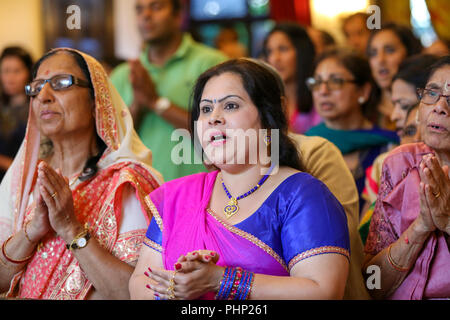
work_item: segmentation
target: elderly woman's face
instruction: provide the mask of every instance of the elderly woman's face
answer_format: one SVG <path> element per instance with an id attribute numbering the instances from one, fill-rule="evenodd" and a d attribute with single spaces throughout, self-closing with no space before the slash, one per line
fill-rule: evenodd
<path id="1" fill-rule="evenodd" d="M 90 130 L 94 127 L 94 102 L 92 99 L 88 88 L 74 85 L 62 90 L 54 90 L 49 83 L 46 83 L 38 95 L 32 98 L 32 109 L 40 131 L 41 133 L 50 138 L 55 137 L 63 137 L 66 135 L 72 135 Z M 35 80 L 46 80 L 58 75 L 68 74 L 80 79 L 87 81 L 87 80 L 81 69 L 77 64 L 75 58 L 70 54 L 63 52 L 58 52 L 43 61 L 38 70 Z"/>
<path id="2" fill-rule="evenodd" d="M 423 141 L 432 148 L 437 151 L 450 152 L 450 108 L 446 98 L 441 96 L 435 104 L 428 104 L 424 103 L 424 98 L 422 98 L 419 108 L 419 116 L 421 135 Z M 446 65 L 435 71 L 429 80 L 425 88 L 426 89 L 432 90 L 432 95 L 438 94 L 449 95 L 450 93 L 450 65 Z"/>
<path id="3" fill-rule="evenodd" d="M 346 118 L 355 112 L 359 112 L 361 106 L 358 102 L 358 98 L 365 95 L 363 90 L 353 83 L 354 77 L 347 69 L 334 58 L 327 58 L 319 63 L 315 71 L 314 78 L 319 82 L 327 82 L 327 84 L 322 83 L 313 89 L 312 93 L 316 110 L 323 119 L 333 121 Z M 329 81 L 339 81 L 342 85 L 330 88 Z"/>

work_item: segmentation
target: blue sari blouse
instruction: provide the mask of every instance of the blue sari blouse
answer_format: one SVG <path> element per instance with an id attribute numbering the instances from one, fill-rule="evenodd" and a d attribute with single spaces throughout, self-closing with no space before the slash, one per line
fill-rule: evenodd
<path id="1" fill-rule="evenodd" d="M 300 172 L 288 177 L 274 190 L 254 213 L 244 220 L 234 225 L 234 227 L 252 235 L 274 250 L 291 269 L 297 262 L 315 255 L 329 253 L 336 253 L 344 255 L 349 259 L 350 245 L 346 214 L 340 203 L 322 182 L 306 173 Z M 145 236 L 152 242 L 156 244 L 161 248 L 162 242 L 162 233 L 155 219 L 153 217 Z M 158 211 L 164 221 L 163 208 Z M 150 246 L 144 241 L 146 245 L 159 251 L 154 245 Z"/>

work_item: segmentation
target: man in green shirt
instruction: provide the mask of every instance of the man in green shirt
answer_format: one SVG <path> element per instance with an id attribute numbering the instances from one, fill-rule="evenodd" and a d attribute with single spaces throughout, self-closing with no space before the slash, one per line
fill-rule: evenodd
<path id="1" fill-rule="evenodd" d="M 225 56 L 218 51 L 196 42 L 187 33 L 183 33 L 181 29 L 182 19 L 182 8 L 180 0 L 136 0 L 136 8 L 138 27 L 145 43 L 144 48 L 138 60 L 130 61 L 119 66 L 111 73 L 111 80 L 130 109 L 137 131 L 144 144 L 152 150 L 153 158 L 153 167 L 160 171 L 166 181 L 206 170 L 199 158 L 194 162 L 193 148 L 190 138 L 186 131 L 189 127 L 189 115 L 188 110 L 191 91 L 196 80 L 201 73 L 213 66 L 226 60 Z"/>

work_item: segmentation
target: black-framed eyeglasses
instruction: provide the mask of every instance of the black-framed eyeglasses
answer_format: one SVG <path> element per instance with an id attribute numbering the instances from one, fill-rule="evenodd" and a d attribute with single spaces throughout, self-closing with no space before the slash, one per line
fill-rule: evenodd
<path id="1" fill-rule="evenodd" d="M 44 80 L 40 79 L 39 80 L 35 80 L 25 86 L 25 92 L 27 96 L 33 97 L 37 96 L 47 82 L 48 82 L 54 91 L 63 90 L 75 85 L 82 87 L 89 87 L 89 82 L 85 80 L 81 79 L 69 74 L 63 74 L 61 75 L 56 75 L 49 79 Z"/>
<path id="2" fill-rule="evenodd" d="M 419 98 L 423 103 L 431 105 L 437 103 L 441 97 L 447 98 L 446 99 L 447 103 L 450 107 L 450 95 L 445 95 L 441 94 L 441 91 L 434 89 L 430 89 L 420 88 L 416 90 Z"/>
<path id="3" fill-rule="evenodd" d="M 338 90 L 342 88 L 344 84 L 348 82 L 354 83 L 357 82 L 353 79 L 344 79 L 336 77 L 330 77 L 328 80 L 316 79 L 313 77 L 309 77 L 306 81 L 306 85 L 308 89 L 312 91 L 316 90 L 320 87 L 322 83 L 326 84 L 328 90 Z"/>

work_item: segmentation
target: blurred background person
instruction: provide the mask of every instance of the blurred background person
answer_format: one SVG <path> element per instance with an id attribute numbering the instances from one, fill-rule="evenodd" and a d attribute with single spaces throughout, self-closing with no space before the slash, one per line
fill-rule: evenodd
<path id="1" fill-rule="evenodd" d="M 367 20 L 370 16 L 366 13 L 362 12 L 358 12 L 345 18 L 342 23 L 342 30 L 345 35 L 346 45 L 354 49 L 361 54 L 365 55 L 368 41 L 371 32 L 367 27 Z"/>
<path id="2" fill-rule="evenodd" d="M 223 27 L 215 39 L 215 47 L 222 52 L 229 58 L 237 58 L 246 57 L 248 54 L 247 48 L 239 42 L 239 36 L 236 30 L 232 27 Z"/>
<path id="3" fill-rule="evenodd" d="M 393 77 L 397 72 L 399 66 L 404 59 L 409 56 L 420 53 L 422 49 L 420 42 L 413 34 L 409 28 L 393 23 L 384 24 L 381 29 L 373 29 L 368 41 L 367 52 L 372 72 L 373 77 L 381 92 L 381 100 L 377 107 L 378 115 L 377 123 L 380 127 L 391 130 L 395 130 L 395 124 L 390 119 L 394 107 L 391 101 L 391 86 Z"/>
<path id="4" fill-rule="evenodd" d="M 438 39 L 429 46 L 425 48 L 424 47 L 423 53 L 432 54 L 432 55 L 441 56 L 449 55 L 450 53 L 450 48 L 449 41 L 445 41 L 440 39 Z"/>
<path id="5" fill-rule="evenodd" d="M 321 122 L 320 117 L 314 109 L 313 106 L 312 96 L 306 85 L 306 81 L 313 73 L 313 63 L 315 55 L 314 45 L 305 29 L 296 23 L 287 22 L 276 25 L 269 33 L 264 41 L 263 50 L 266 61 L 276 69 L 280 75 L 285 85 L 287 104 L 286 114 L 288 118 L 290 131 L 297 133 L 303 133 L 313 126 Z"/>
<path id="6" fill-rule="evenodd" d="M 189 154 L 187 163 L 182 162 L 177 164 L 172 160 L 172 149 L 179 147 L 180 142 L 171 140 L 172 133 L 179 128 L 188 129 L 188 107 L 191 90 L 198 76 L 204 71 L 220 62 L 224 61 L 228 58 L 217 50 L 194 41 L 190 35 L 182 31 L 183 9 L 181 0 L 137 0 L 135 9 L 139 31 L 145 43 L 139 58 L 120 65 L 111 73 L 111 79 L 123 99 L 130 109 L 136 129 L 144 144 L 153 151 L 153 165 L 163 176 L 166 181 L 206 170 L 202 164 L 195 164 L 193 158 Z M 192 145 L 188 136 L 182 138 L 183 150 L 193 150 Z"/>
<path id="7" fill-rule="evenodd" d="M 313 43 L 315 48 L 315 52 L 316 56 L 322 55 L 321 54 L 325 51 L 331 49 L 332 49 L 332 47 L 336 46 L 336 42 L 332 35 L 326 31 L 311 27 L 307 27 L 306 29 L 309 36 Z"/>
<path id="8" fill-rule="evenodd" d="M 392 143 L 398 143 L 398 138 L 395 132 L 381 129 L 370 121 L 366 115 L 375 107 L 378 98 L 373 92 L 374 85 L 369 65 L 366 59 L 353 51 L 335 49 L 326 52 L 318 58 L 314 74 L 308 81 L 308 85 L 313 95 L 314 105 L 319 115 L 323 118 L 324 122 L 312 128 L 305 133 L 309 136 L 321 136 L 334 143 L 341 151 L 348 166 L 354 177 L 360 199 L 360 211 L 364 200 L 361 196 L 364 187 L 365 171 L 379 154 L 387 150 Z"/>
<path id="9" fill-rule="evenodd" d="M 20 146 L 25 135 L 28 114 L 29 102 L 28 98 L 25 93 L 25 85 L 31 80 L 31 70 L 33 63 L 32 59 L 29 53 L 22 48 L 14 46 L 5 48 L 0 56 L 0 182 L 10 165 Z"/>

